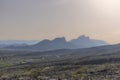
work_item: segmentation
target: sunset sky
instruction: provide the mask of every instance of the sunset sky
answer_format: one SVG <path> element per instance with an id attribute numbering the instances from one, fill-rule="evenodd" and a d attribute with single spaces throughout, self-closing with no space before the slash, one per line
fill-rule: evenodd
<path id="1" fill-rule="evenodd" d="M 77 38 L 79 36 L 84 34 L 91 37 L 91 38 L 98 39 L 106 41 L 110 43 L 120 43 L 120 0 L 0 0 L 0 40 L 35 40 L 52 39 L 56 37 L 66 37 L 67 41 L 73 38 Z"/>

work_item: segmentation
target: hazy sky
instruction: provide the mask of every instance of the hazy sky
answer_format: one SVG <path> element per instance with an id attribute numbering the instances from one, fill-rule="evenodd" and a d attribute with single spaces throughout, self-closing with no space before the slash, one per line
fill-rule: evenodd
<path id="1" fill-rule="evenodd" d="M 120 0 L 0 0 L 0 39 L 3 40 L 20 40 L 37 40 L 48 39 L 52 39 L 56 37 L 60 37 L 64 36 L 69 40 L 73 38 L 75 38 L 83 34 L 90 36 L 92 38 L 104 40 L 110 43 L 120 43 Z"/>

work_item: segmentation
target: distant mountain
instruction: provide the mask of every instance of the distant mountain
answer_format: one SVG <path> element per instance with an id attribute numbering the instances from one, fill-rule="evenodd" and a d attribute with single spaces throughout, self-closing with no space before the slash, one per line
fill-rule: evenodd
<path id="1" fill-rule="evenodd" d="M 56 38 L 53 40 L 44 40 L 34 45 L 28 47 L 28 49 L 31 49 L 43 51 L 53 50 L 60 49 L 71 49 L 75 47 L 76 46 L 66 41 L 64 37 L 61 38 Z"/>
<path id="2" fill-rule="evenodd" d="M 0 45 L 4 44 L 7 45 L 20 44 L 26 44 L 31 45 L 35 44 L 39 42 L 38 40 L 0 40 Z"/>
<path id="3" fill-rule="evenodd" d="M 55 38 L 54 40 L 44 40 L 39 42 L 39 43 L 32 45 L 17 46 L 9 46 L 5 48 L 9 49 L 19 49 L 32 50 L 47 51 L 61 49 L 70 49 L 85 48 L 94 47 L 99 46 L 108 45 L 106 42 L 99 40 L 90 39 L 90 38 L 83 35 L 79 37 L 79 38 L 71 40 L 72 41 L 65 41 L 67 40 L 63 37 L 59 38 Z"/>
<path id="4" fill-rule="evenodd" d="M 2 48 L 10 46 L 20 46 L 31 45 L 35 44 L 39 42 L 38 40 L 0 40 L 0 48 Z"/>
<path id="5" fill-rule="evenodd" d="M 100 40 L 97 40 L 91 39 L 88 37 L 84 35 L 81 36 L 76 39 L 71 40 L 70 43 L 71 43 L 77 46 L 77 48 L 86 48 L 98 46 L 108 45 L 108 43 L 104 41 Z"/>

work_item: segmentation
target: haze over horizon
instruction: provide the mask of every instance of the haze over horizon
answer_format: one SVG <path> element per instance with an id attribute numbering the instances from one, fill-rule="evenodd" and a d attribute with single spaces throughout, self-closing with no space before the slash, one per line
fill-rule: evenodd
<path id="1" fill-rule="evenodd" d="M 120 1 L 118 0 L 0 0 L 0 40 L 38 40 L 49 39 L 53 39 L 56 37 L 63 37 L 63 36 L 67 38 L 67 40 L 70 40 L 84 34 L 92 38 L 93 39 L 97 39 L 106 41 L 109 43 L 120 43 Z"/>

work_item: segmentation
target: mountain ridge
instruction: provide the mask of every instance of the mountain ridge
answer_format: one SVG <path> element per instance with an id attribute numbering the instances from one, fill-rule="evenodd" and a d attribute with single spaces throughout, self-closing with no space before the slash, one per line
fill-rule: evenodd
<path id="1" fill-rule="evenodd" d="M 108 45 L 108 43 L 104 41 L 100 40 L 91 39 L 88 37 L 84 35 L 81 36 L 76 39 L 73 39 L 69 41 L 66 40 L 65 37 L 59 37 L 52 40 L 50 40 L 46 39 L 41 41 L 37 43 L 32 45 L 18 46 L 19 47 L 15 46 L 9 46 L 5 48 L 9 49 L 21 49 L 32 50 L 47 51 L 61 49 L 70 49 L 85 48 L 94 47 L 99 46 Z"/>

